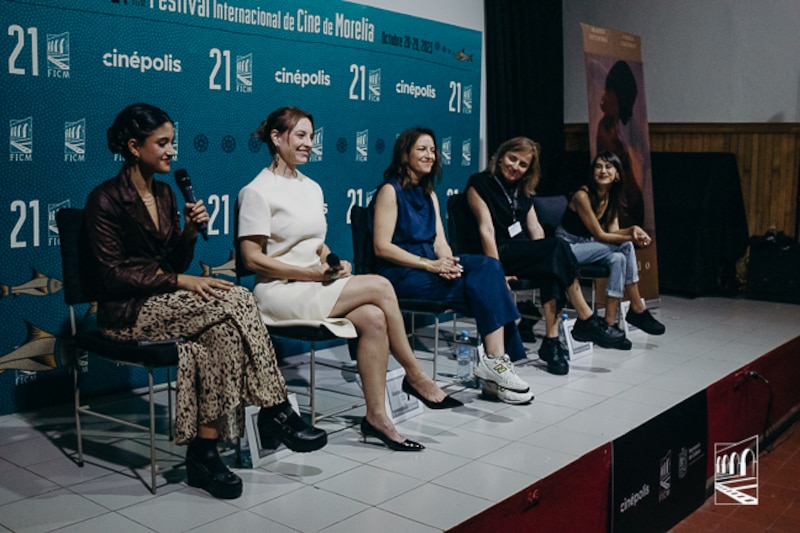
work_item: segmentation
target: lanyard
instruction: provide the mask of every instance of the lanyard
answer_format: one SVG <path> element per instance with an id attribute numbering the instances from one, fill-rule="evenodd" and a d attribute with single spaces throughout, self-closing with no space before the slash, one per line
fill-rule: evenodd
<path id="1" fill-rule="evenodd" d="M 514 193 L 513 198 L 509 195 L 505 188 L 496 175 L 493 175 L 494 180 L 495 180 L 503 193 L 511 209 L 512 215 L 512 223 L 517 222 L 516 215 L 516 209 L 518 206 L 518 198 L 519 188 L 517 187 L 514 188 Z"/>

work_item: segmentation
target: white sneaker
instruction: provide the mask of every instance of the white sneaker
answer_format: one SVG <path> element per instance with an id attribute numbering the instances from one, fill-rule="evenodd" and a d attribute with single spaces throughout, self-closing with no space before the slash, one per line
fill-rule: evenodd
<path id="1" fill-rule="evenodd" d="M 514 366 L 507 354 L 501 357 L 491 358 L 481 354 L 473 370 L 474 375 L 486 381 L 493 382 L 500 386 L 512 391 L 524 393 L 529 391 L 529 387 L 527 383 L 517 376 Z"/>
<path id="2" fill-rule="evenodd" d="M 517 405 L 530 403 L 534 398 L 533 394 L 529 392 L 521 393 L 509 390 L 490 381 L 485 381 L 482 391 L 482 394 L 490 398 L 495 398 L 506 403 Z"/>

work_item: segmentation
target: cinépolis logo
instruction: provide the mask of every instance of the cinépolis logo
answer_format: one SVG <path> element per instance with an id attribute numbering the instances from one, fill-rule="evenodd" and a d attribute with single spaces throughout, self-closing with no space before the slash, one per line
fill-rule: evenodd
<path id="1" fill-rule="evenodd" d="M 299 69 L 292 71 L 283 66 L 280 70 L 275 71 L 275 82 L 282 84 L 290 84 L 299 85 L 302 89 L 308 85 L 331 86 L 331 77 L 322 69 L 312 73 L 307 72 L 303 72 Z"/>
<path id="2" fill-rule="evenodd" d="M 181 60 L 174 58 L 172 54 L 168 53 L 158 56 L 140 55 L 138 51 L 134 51 L 129 54 L 121 52 L 115 48 L 110 52 L 106 52 L 102 57 L 103 65 L 110 68 L 119 68 L 137 70 L 142 73 L 150 71 L 180 73 L 182 70 Z"/>
<path id="3" fill-rule="evenodd" d="M 414 97 L 415 99 L 420 97 L 434 99 L 436 98 L 436 89 L 430 84 L 422 85 L 413 83 L 415 82 L 406 83 L 405 80 L 402 80 L 395 85 L 396 93 L 409 95 Z"/>

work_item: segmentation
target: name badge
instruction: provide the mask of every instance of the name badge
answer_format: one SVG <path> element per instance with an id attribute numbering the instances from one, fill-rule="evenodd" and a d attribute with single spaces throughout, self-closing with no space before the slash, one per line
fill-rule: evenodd
<path id="1" fill-rule="evenodd" d="M 521 233 L 522 231 L 521 222 L 517 221 L 508 227 L 508 232 L 510 237 L 513 238 L 517 235 Z"/>

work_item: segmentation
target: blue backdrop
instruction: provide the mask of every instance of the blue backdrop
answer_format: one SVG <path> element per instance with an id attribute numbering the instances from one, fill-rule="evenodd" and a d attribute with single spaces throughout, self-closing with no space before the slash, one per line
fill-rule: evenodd
<path id="1" fill-rule="evenodd" d="M 436 131 L 446 173 L 438 191 L 442 200 L 463 186 L 468 176 L 478 170 L 481 32 L 339 1 L 287 0 L 0 0 L 3 24 L 2 54 L 8 67 L 2 74 L 3 99 L 2 120 L 8 127 L 8 156 L 0 164 L 2 183 L 0 287 L 0 415 L 69 399 L 68 364 L 59 338 L 69 333 L 68 312 L 61 293 L 59 243 L 54 214 L 61 206 L 82 207 L 91 188 L 116 174 L 122 162 L 106 148 L 105 132 L 116 114 L 127 105 L 141 100 L 164 108 L 176 122 L 177 155 L 172 169 L 187 168 L 197 195 L 207 203 L 211 216 L 208 242 L 199 241 L 190 274 L 232 276 L 233 205 L 239 190 L 270 162 L 268 150 L 249 135 L 272 110 L 283 105 L 296 105 L 314 114 L 316 131 L 312 160 L 302 170 L 321 184 L 326 196 L 330 247 L 344 258 L 352 255 L 349 225 L 349 207 L 368 203 L 388 163 L 397 133 L 410 126 L 425 125 Z M 112 382 L 93 361 L 86 380 L 96 391 L 141 384 L 137 372 Z M 160 178 L 174 186 L 172 175 Z"/>

